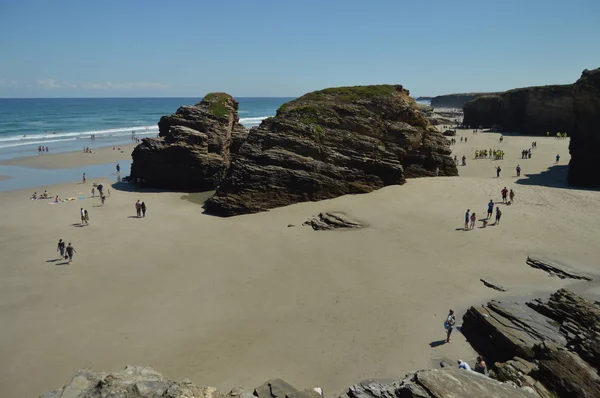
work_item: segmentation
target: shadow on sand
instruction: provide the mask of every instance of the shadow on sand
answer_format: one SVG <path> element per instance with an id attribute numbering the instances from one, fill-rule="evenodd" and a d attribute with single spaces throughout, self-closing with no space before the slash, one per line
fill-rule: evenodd
<path id="1" fill-rule="evenodd" d="M 434 341 L 430 343 L 429 344 L 431 348 L 433 348 L 446 344 L 446 340 L 437 340 L 439 341 Z"/>
<path id="2" fill-rule="evenodd" d="M 141 193 L 145 192 L 150 193 L 173 192 L 165 189 L 159 189 L 145 188 L 137 186 L 136 184 L 123 181 L 119 182 L 116 182 L 110 185 L 115 191 L 135 192 L 139 192 Z"/>
<path id="3" fill-rule="evenodd" d="M 543 172 L 536 174 L 525 174 L 526 178 L 522 178 L 516 181 L 517 184 L 524 185 L 542 186 L 544 187 L 557 188 L 592 191 L 599 191 L 599 189 L 590 188 L 573 186 L 568 185 L 568 165 L 553 165 Z"/>

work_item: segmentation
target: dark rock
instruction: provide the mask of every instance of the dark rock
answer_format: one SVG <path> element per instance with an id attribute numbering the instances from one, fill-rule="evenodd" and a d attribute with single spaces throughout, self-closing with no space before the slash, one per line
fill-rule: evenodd
<path id="1" fill-rule="evenodd" d="M 269 381 L 254 389 L 254 395 L 260 398 L 283 398 L 290 394 L 298 392 L 298 390 L 286 382 L 280 379 L 274 379 Z"/>
<path id="2" fill-rule="evenodd" d="M 574 92 L 574 107 L 575 125 L 571 135 L 570 148 L 571 159 L 569 165 L 568 182 L 572 185 L 600 188 L 600 173 L 598 173 L 598 148 L 600 148 L 600 134 L 599 130 L 600 122 L 600 68 L 591 71 L 585 70 L 575 85 Z"/>
<path id="3" fill-rule="evenodd" d="M 423 370 L 407 376 L 404 380 L 387 383 L 368 381 L 350 387 L 345 397 L 354 398 L 439 398 L 464 397 L 524 398 L 531 398 L 535 396 L 523 390 L 495 380 L 475 372 L 462 370 L 454 368 L 445 368 L 440 370 Z"/>
<path id="4" fill-rule="evenodd" d="M 159 122 L 159 138 L 144 138 L 141 144 L 137 145 L 132 154 L 131 178 L 135 181 L 138 177 L 143 181 L 145 186 L 156 188 L 198 191 L 214 189 L 224 177 L 233 155 L 247 135 L 247 130 L 240 124 L 237 111 L 238 103 L 230 95 L 222 93 L 213 93 L 205 96 L 201 102 L 193 106 L 181 106 L 174 115 L 162 117 Z"/>
<path id="5" fill-rule="evenodd" d="M 451 137 L 456 136 L 456 131 L 452 130 L 447 130 L 443 132 L 444 137 L 445 136 L 449 136 Z"/>
<path id="6" fill-rule="evenodd" d="M 595 278 L 576 271 L 570 266 L 559 260 L 533 255 L 527 257 L 527 264 L 534 268 L 542 269 L 550 274 L 558 277 L 562 279 L 568 278 L 592 281 Z"/>
<path id="7" fill-rule="evenodd" d="M 464 114 L 464 125 L 474 128 L 481 126 L 488 128 L 494 125 L 501 125 L 504 131 L 543 135 L 547 132 L 574 132 L 575 119 L 573 111 L 573 85 L 554 85 L 537 87 L 521 88 L 491 95 L 483 96 L 466 103 L 463 108 Z"/>
<path id="8" fill-rule="evenodd" d="M 460 93 L 458 94 L 452 94 L 436 96 L 431 99 L 431 106 L 434 108 L 462 108 L 466 103 L 482 96 L 492 95 L 497 93 Z"/>
<path id="9" fill-rule="evenodd" d="M 159 373 L 148 367 L 135 367 L 127 366 L 123 372 L 104 373 L 87 370 L 78 370 L 69 383 L 60 389 L 45 394 L 40 398 L 96 398 L 100 397 L 169 398 L 194 397 L 203 398 L 223 398 L 221 394 L 213 387 L 199 387 L 187 380 L 176 382 L 166 379 Z"/>
<path id="10" fill-rule="evenodd" d="M 480 279 L 481 282 L 487 287 L 500 291 L 505 292 L 506 290 L 503 286 L 494 284 L 484 279 Z"/>
<path id="11" fill-rule="evenodd" d="M 327 89 L 307 94 L 282 106 L 275 117 L 264 120 L 259 127 L 253 128 L 231 164 L 225 178 L 205 207 L 207 212 L 225 216 L 256 212 L 300 202 L 328 199 L 347 194 L 367 193 L 388 185 L 405 183 L 405 178 L 435 176 L 435 169 L 439 167 L 440 175 L 451 176 L 457 175 L 456 166 L 449 156 L 451 152 L 446 139 L 429 124 L 402 86 L 383 85 L 336 88 Z"/>
<path id="12" fill-rule="evenodd" d="M 302 224 L 310 226 L 315 230 L 329 230 L 341 228 L 360 228 L 364 226 L 360 223 L 351 219 L 345 214 L 341 212 L 326 212 L 324 213 L 320 213 L 316 216 L 311 217 L 311 218 Z"/>

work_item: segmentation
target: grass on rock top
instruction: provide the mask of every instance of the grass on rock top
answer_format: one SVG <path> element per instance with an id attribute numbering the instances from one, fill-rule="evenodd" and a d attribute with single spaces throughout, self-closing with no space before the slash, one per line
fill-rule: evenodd
<path id="1" fill-rule="evenodd" d="M 228 102 L 231 98 L 228 94 L 222 93 L 209 93 L 203 98 L 202 102 L 209 102 L 209 109 L 212 114 L 219 117 L 226 117 L 230 114 L 230 109 L 228 106 Z"/>

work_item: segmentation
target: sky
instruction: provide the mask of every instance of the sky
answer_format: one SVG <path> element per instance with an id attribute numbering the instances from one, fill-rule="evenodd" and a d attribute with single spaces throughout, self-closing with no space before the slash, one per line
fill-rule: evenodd
<path id="1" fill-rule="evenodd" d="M 202 97 L 206 92 L 223 91 L 239 97 L 264 96 L 290 97 L 326 87 L 373 84 L 401 84 L 415 96 L 431 96 L 449 93 L 497 91 L 526 86 L 573 83 L 584 69 L 600 68 L 600 0 L 454 0 L 226 0 L 170 0 L 0 0 L 0 97 Z"/>

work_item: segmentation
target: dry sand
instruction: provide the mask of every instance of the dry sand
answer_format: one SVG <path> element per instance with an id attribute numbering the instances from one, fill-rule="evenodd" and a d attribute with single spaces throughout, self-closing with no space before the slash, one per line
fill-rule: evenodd
<path id="1" fill-rule="evenodd" d="M 0 165 L 6 165 L 48 169 L 60 169 L 116 162 L 124 160 L 130 160 L 134 144 L 117 145 L 113 151 L 113 146 L 94 149 L 92 153 L 85 153 L 81 151 L 58 153 L 44 153 L 39 155 L 22 157 L 3 161 L 0 161 Z"/>
<path id="2" fill-rule="evenodd" d="M 399 378 L 411 370 L 432 367 L 439 357 L 471 359 L 476 355 L 457 331 L 451 344 L 429 347 L 444 338 L 443 322 L 449 308 L 457 309 L 458 325 L 465 308 L 492 298 L 539 294 L 570 284 L 527 266 L 524 260 L 529 253 L 560 256 L 588 267 L 597 266 L 600 214 L 598 207 L 600 192 L 557 188 L 568 161 L 568 140 L 539 138 L 532 160 L 520 160 L 520 150 L 528 147 L 533 138 L 507 137 L 501 146 L 495 134 L 477 135 L 462 131 L 470 143 L 455 145 L 457 155 L 472 154 L 476 148 L 503 148 L 507 153 L 504 161 L 468 159 L 468 167 L 459 167 L 462 177 L 412 179 L 404 186 L 393 186 L 371 193 L 285 207 L 265 213 L 224 219 L 203 215 L 200 207 L 179 193 L 113 191 L 102 208 L 97 198 L 51 205 L 44 201 L 28 201 L 31 190 L 0 193 L 2 220 L 0 227 L 0 381 L 4 397 L 32 397 L 64 384 L 77 368 L 90 367 L 100 370 L 121 370 L 126 364 L 148 365 L 177 380 L 188 378 L 199 385 L 212 385 L 225 390 L 238 385 L 250 389 L 271 378 L 281 377 L 301 389 L 319 384 L 330 397 L 364 378 Z M 482 215 L 490 198 L 498 201 L 503 185 L 516 190 L 516 204 L 504 207 L 501 225 L 466 232 L 461 230 L 466 207 Z M 342 211 L 370 225 L 360 230 L 317 232 L 300 224 L 311 215 L 327 210 Z M 38 188 L 65 197 L 90 194 L 90 182 Z M 77 251 L 73 265 L 54 260 L 58 238 L 72 242 Z M 136 199 L 146 201 L 149 213 L 145 219 L 132 218 Z M 78 228 L 79 207 L 90 210 L 91 225 Z M 482 276 L 509 289 L 503 294 L 482 286 Z M 516 183 L 514 168 L 520 162 L 524 174 L 537 174 Z M 561 153 L 563 165 L 538 175 L 553 164 L 556 153 Z M 500 163 L 505 171 L 497 180 L 493 167 Z M 595 284 L 579 285 L 593 294 Z"/>

